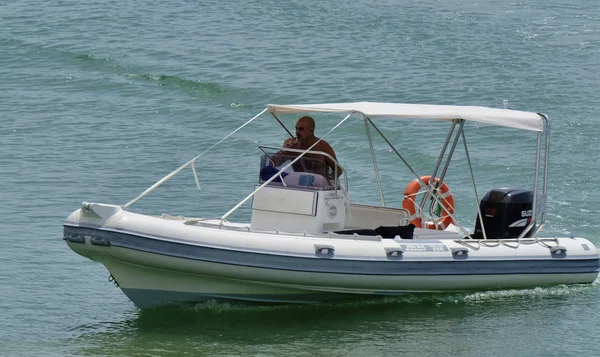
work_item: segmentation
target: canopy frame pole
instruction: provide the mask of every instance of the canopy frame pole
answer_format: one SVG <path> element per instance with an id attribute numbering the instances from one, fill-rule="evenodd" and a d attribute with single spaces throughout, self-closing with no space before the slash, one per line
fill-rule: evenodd
<path id="1" fill-rule="evenodd" d="M 536 207 L 538 199 L 538 188 L 539 172 L 541 149 L 541 132 L 538 132 L 537 137 L 535 164 L 535 169 L 533 191 L 534 192 L 532 206 L 531 221 L 526 227 L 520 234 L 517 239 L 523 238 L 530 230 L 534 227 L 536 219 Z"/>
<path id="2" fill-rule="evenodd" d="M 535 163 L 535 169 L 533 191 L 534 193 L 532 205 L 531 220 L 527 226 L 520 234 L 518 237 L 519 239 L 524 237 L 535 225 L 537 211 L 536 208 L 538 200 L 538 186 L 540 166 L 541 146 L 541 137 L 542 133 L 538 131 L 537 138 L 536 150 Z"/>
<path id="3" fill-rule="evenodd" d="M 379 134 L 398 157 L 417 179 L 421 186 L 423 186 L 432 197 L 438 204 L 442 205 L 442 201 L 435 195 L 433 195 L 432 189 L 426 185 L 420 177 L 408 163 L 391 143 L 375 125 L 368 116 L 367 119 L 372 126 Z M 452 213 L 450 213 L 450 217 L 457 221 Z"/>
<path id="4" fill-rule="evenodd" d="M 538 211 L 541 212 L 540 218 L 540 222 L 536 230 L 533 234 L 534 237 L 536 237 L 543 227 L 545 223 L 546 214 L 545 211 L 547 197 L 548 181 L 548 174 L 549 152 L 549 148 L 550 126 L 548 117 L 542 113 L 538 113 L 542 118 L 544 122 L 544 128 L 543 132 L 545 136 L 544 170 L 543 177 L 542 195 L 535 205 L 539 207 Z M 537 191 L 536 196 L 537 198 Z"/>
<path id="5" fill-rule="evenodd" d="M 481 226 L 484 239 L 487 240 L 487 235 L 484 224 L 478 197 L 477 188 L 469 153 L 465 133 L 462 129 L 461 135 L 465 151 L 466 159 L 470 174 L 474 193 L 478 215 L 478 219 Z M 468 232 L 464 228 L 458 221 L 455 221 L 460 228 L 467 237 L 469 236 Z"/>
<path id="6" fill-rule="evenodd" d="M 444 144 L 441 150 L 440 155 L 430 179 L 430 184 L 432 186 L 431 194 L 429 191 L 424 194 L 419 207 L 420 211 L 424 212 L 423 208 L 428 199 L 433 196 L 433 194 L 437 192 L 442 183 L 452 158 L 465 122 L 462 118 L 453 120 Z M 442 162 L 444 162 L 444 167 L 437 183 L 435 181 L 435 176 Z M 429 208 L 429 216 L 434 217 L 435 203 L 433 200 Z M 446 158 L 446 151 L 453 135 L 454 139 Z M 457 122 L 460 126 L 456 129 Z"/>
<path id="7" fill-rule="evenodd" d="M 532 234 L 534 238 L 541 229 L 544 224 L 545 218 L 545 207 L 547 191 L 548 156 L 549 152 L 549 134 L 550 134 L 548 118 L 543 114 L 539 114 L 542 118 L 544 122 L 544 126 L 542 131 L 538 132 L 537 137 L 535 173 L 534 180 L 534 189 L 533 187 L 534 194 L 532 206 L 532 220 L 528 225 L 521 233 L 518 238 L 522 238 L 535 226 L 538 210 L 541 211 L 539 226 Z M 541 159 L 542 151 L 541 153 L 542 135 L 545 135 L 544 145 L 545 147 L 544 156 L 544 165 L 542 191 L 541 197 L 538 198 L 539 182 Z M 540 207 L 538 208 L 538 203 Z"/>
<path id="8" fill-rule="evenodd" d="M 371 125 L 378 133 L 384 140 L 388 145 L 394 152 L 398 157 L 417 179 L 419 180 L 422 185 L 424 185 L 423 181 L 421 180 L 419 175 L 412 168 L 404 158 L 379 129 L 372 121 L 370 118 L 366 117 L 366 118 Z"/>
<path id="9" fill-rule="evenodd" d="M 458 127 L 456 135 L 445 162 L 444 167 L 440 176 L 440 182 L 444 179 L 448 169 L 457 145 L 462 133 L 464 132 L 463 127 L 464 129 L 465 120 L 461 119 L 458 119 L 453 122 L 458 122 L 459 127 Z"/>
<path id="10" fill-rule="evenodd" d="M 280 174 L 286 170 L 299 160 L 314 147 L 328 135 L 336 129 L 355 113 L 354 112 L 350 113 L 328 132 L 302 153 L 288 164 L 284 166 L 275 174 L 242 200 L 235 206 L 227 212 L 222 216 L 220 217 L 220 221 L 219 225 L 222 226 L 225 220 L 234 212 L 256 194 L 260 190 L 267 185 L 277 178 Z M 337 183 L 336 185 L 336 194 L 337 192 Z"/>
<path id="11" fill-rule="evenodd" d="M 282 127 L 289 135 L 291 138 L 295 138 L 294 136 L 281 121 L 273 112 L 270 112 L 271 114 L 277 121 Z"/>
<path id="12" fill-rule="evenodd" d="M 226 136 L 192 159 L 184 164 L 161 179 L 154 184 L 132 200 L 121 206 L 124 209 L 130 206 L 134 203 L 148 194 L 184 169 L 184 168 L 193 163 L 199 158 L 209 151 L 234 134 L 246 126 L 259 117 L 268 110 L 268 107 L 230 133 Z M 198 186 L 200 185 L 196 176 L 196 181 Z"/>
<path id="13" fill-rule="evenodd" d="M 430 181 L 430 185 L 435 182 L 435 177 L 444 158 L 445 154 L 453 133 L 457 122 L 453 120 L 451 125 L 449 129 L 444 143 L 440 151 L 439 157 L 431 175 Z M 422 212 L 426 202 L 430 195 L 427 191 L 423 196 L 419 205 L 419 211 Z M 425 186 L 423 182 L 420 182 L 421 186 Z M 435 184 L 436 190 L 439 184 Z"/>
<path id="14" fill-rule="evenodd" d="M 383 208 L 384 206 L 385 208 L 385 201 L 382 186 L 379 172 L 376 158 L 373 145 L 372 138 L 370 132 L 369 126 L 366 115 L 363 116 L 367 135 L 370 149 L 377 181 L 381 200 Z"/>
<path id="15" fill-rule="evenodd" d="M 443 159 L 444 159 L 445 153 L 446 151 L 456 126 L 456 122 L 457 121 L 453 120 L 451 125 L 444 143 L 441 150 L 440 155 L 437 161 L 431 176 L 433 180 L 436 176 Z"/>

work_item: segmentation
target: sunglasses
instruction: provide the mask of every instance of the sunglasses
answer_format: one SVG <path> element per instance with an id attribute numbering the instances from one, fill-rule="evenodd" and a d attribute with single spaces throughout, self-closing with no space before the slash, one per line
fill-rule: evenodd
<path id="1" fill-rule="evenodd" d="M 304 131 L 304 127 L 295 127 L 297 131 Z"/>

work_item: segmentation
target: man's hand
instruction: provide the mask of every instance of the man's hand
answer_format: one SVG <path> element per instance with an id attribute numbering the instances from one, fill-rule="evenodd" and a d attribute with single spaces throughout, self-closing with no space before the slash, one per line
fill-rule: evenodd
<path id="1" fill-rule="evenodd" d="M 293 138 L 289 138 L 284 141 L 283 147 L 287 148 L 291 148 L 297 146 L 298 142 L 297 139 Z"/>

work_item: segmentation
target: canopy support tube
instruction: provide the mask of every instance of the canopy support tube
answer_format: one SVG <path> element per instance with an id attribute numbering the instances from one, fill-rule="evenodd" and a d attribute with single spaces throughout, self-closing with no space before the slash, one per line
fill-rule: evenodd
<path id="1" fill-rule="evenodd" d="M 423 184 L 422 180 L 420 180 L 420 176 L 416 173 L 408 163 L 397 150 L 391 143 L 375 125 L 370 118 L 366 117 L 366 118 L 371 125 L 379 134 L 398 157 L 411 172 L 416 177 L 421 181 L 421 184 Z"/>
<path id="2" fill-rule="evenodd" d="M 532 206 L 531 221 L 527 226 L 520 234 L 518 238 L 523 238 L 535 225 L 537 212 L 536 208 L 538 200 L 538 186 L 540 166 L 541 146 L 541 137 L 542 133 L 538 131 L 537 137 L 536 154 L 535 163 L 534 184 L 533 191 L 534 193 Z"/>
<path id="3" fill-rule="evenodd" d="M 448 141 L 445 143 L 445 145 L 440 156 L 436 170 L 432 176 L 432 180 L 430 180 L 430 184 L 433 182 L 434 184 L 433 192 L 436 193 L 439 188 L 442 184 L 448 169 L 450 163 L 457 145 L 459 139 L 463 130 L 464 125 L 465 121 L 462 119 L 455 119 L 451 128 L 449 134 L 453 133 L 455 129 L 457 122 L 458 124 L 458 128 L 451 146 L 448 155 L 445 159 L 444 166 L 438 182 L 433 181 L 437 172 L 437 169 L 444 158 L 446 149 L 447 149 Z M 429 208 L 430 216 L 434 216 L 435 204 L 433 201 Z M 421 203 L 421 209 L 423 208 L 425 201 L 430 194 L 428 192 L 424 194 L 424 197 Z M 448 140 L 452 137 L 448 135 Z"/>
<path id="4" fill-rule="evenodd" d="M 388 145 L 394 152 L 398 157 L 404 164 L 413 174 L 420 183 L 427 191 L 438 204 L 443 205 L 439 198 L 434 195 L 432 189 L 426 185 L 425 185 L 423 181 L 420 177 L 412 168 L 408 163 L 391 143 L 383 134 L 374 124 L 368 116 L 367 119 L 373 127 L 380 135 Z M 456 221 L 453 214 L 449 215 Z"/>
<path id="5" fill-rule="evenodd" d="M 440 152 L 440 154 L 435 166 L 431 175 L 430 185 L 432 185 L 436 176 L 440 166 L 443 159 L 456 125 L 456 121 L 452 121 L 452 123 L 444 143 Z M 430 195 L 427 191 L 423 196 L 419 205 L 419 211 L 423 212 L 423 210 L 425 203 Z M 425 186 L 423 182 L 419 183 L 423 186 Z M 436 184 L 436 188 L 439 186 Z M 420 181 L 420 176 L 418 180 Z M 438 184 L 441 185 L 441 183 Z"/>
<path id="6" fill-rule="evenodd" d="M 450 163 L 456 148 L 458 141 L 461 136 L 465 122 L 463 119 L 459 119 L 452 122 L 454 123 L 458 122 L 459 123 L 458 132 L 457 132 L 455 137 L 451 148 L 443 168 L 440 177 L 439 177 L 442 182 L 447 172 Z M 441 186 L 441 181 L 440 184 Z"/>
<path id="7" fill-rule="evenodd" d="M 537 137 L 536 156 L 536 165 L 534 181 L 534 196 L 532 208 L 532 221 L 519 236 L 520 239 L 525 236 L 536 224 L 536 218 L 538 211 L 541 211 L 540 217 L 540 221 L 537 228 L 532 235 L 534 238 L 542 228 L 545 222 L 545 208 L 547 193 L 549 141 L 550 130 L 548 120 L 545 115 L 540 113 L 544 124 L 544 130 L 538 133 Z M 545 135 L 544 146 L 544 168 L 542 177 L 543 181 L 541 198 L 538 192 L 539 186 L 539 179 L 541 155 L 542 135 Z"/>
<path id="8" fill-rule="evenodd" d="M 294 138 L 294 136 L 281 121 L 272 111 L 271 114 L 283 128 L 289 135 L 292 138 Z"/>
<path id="9" fill-rule="evenodd" d="M 377 164 L 376 157 L 374 151 L 372 139 L 368 123 L 367 118 L 368 117 L 364 116 L 364 121 L 367 135 L 373 162 L 375 172 L 379 190 L 382 204 L 383 207 L 385 207 L 385 202 L 379 172 Z"/>
<path id="10" fill-rule="evenodd" d="M 536 230 L 533 235 L 535 237 L 541 230 L 545 223 L 546 216 L 545 211 L 547 197 L 548 181 L 548 174 L 549 152 L 549 148 L 550 126 L 548 118 L 545 114 L 539 113 L 543 120 L 544 124 L 545 144 L 544 165 L 543 184 L 542 195 L 539 199 L 537 205 L 539 207 L 538 211 L 541 211 L 541 215 L 539 224 Z"/>
<path id="11" fill-rule="evenodd" d="M 461 135 L 465 150 L 466 160 L 469 170 L 471 178 L 473 190 L 474 190 L 475 202 L 477 209 L 478 215 L 478 219 L 482 228 L 482 231 L 484 239 L 487 239 L 487 235 L 482 216 L 481 209 L 479 203 L 478 193 L 471 162 L 466 140 L 465 134 L 463 129 Z M 456 222 L 466 236 L 469 236 L 468 232 L 461 225 Z"/>
<path id="12" fill-rule="evenodd" d="M 446 150 L 448 146 L 456 125 L 456 120 L 453 120 L 444 143 L 441 150 L 440 155 L 437 161 L 431 176 L 433 178 L 437 177 L 436 176 L 442 161 L 445 155 Z"/>
<path id="13" fill-rule="evenodd" d="M 259 117 L 269 109 L 265 109 L 249 120 L 226 136 L 200 154 L 184 164 L 172 172 L 161 179 L 153 185 L 147 189 L 135 198 L 120 207 L 124 208 L 123 209 L 128 207 L 161 185 L 165 182 L 170 179 L 181 171 L 186 167 L 191 164 L 197 159 L 231 136 Z M 199 182 L 197 182 L 197 183 L 199 187 Z"/>

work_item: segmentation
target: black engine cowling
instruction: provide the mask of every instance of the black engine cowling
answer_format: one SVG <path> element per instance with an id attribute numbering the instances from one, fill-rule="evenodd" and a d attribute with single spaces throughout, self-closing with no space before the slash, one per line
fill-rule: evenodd
<path id="1" fill-rule="evenodd" d="M 497 239 L 518 237 L 529 224 L 533 218 L 532 216 L 533 198 L 533 191 L 519 188 L 500 188 L 489 191 L 480 202 L 480 211 L 483 216 L 483 222 L 486 232 L 487 238 Z M 484 238 L 479 218 L 476 219 L 475 231 L 471 238 L 480 239 Z M 529 237 L 534 230 L 533 227 L 524 237 Z"/>

